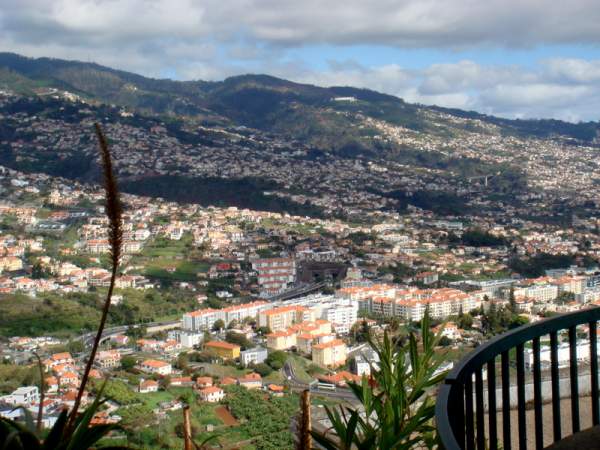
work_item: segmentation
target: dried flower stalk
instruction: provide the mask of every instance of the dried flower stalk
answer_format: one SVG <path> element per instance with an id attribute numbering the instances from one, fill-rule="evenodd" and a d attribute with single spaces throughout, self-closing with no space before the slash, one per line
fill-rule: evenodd
<path id="1" fill-rule="evenodd" d="M 111 278 L 106 298 L 104 304 L 101 318 L 91 352 L 84 371 L 73 408 L 70 414 L 65 433 L 68 435 L 72 433 L 80 404 L 98 348 L 100 343 L 107 318 L 113 292 L 122 249 L 122 207 L 116 179 L 113 170 L 111 155 L 106 139 L 99 124 L 94 125 L 100 149 L 106 199 L 105 212 L 109 220 L 108 238 L 109 238 L 111 262 Z"/>

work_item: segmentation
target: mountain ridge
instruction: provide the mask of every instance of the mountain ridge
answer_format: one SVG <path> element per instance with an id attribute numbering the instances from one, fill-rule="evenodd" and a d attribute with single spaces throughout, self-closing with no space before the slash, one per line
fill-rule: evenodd
<path id="1" fill-rule="evenodd" d="M 500 209 L 512 210 L 525 204 L 540 205 L 524 211 L 544 210 L 544 220 L 561 219 L 564 198 L 571 198 L 585 209 L 595 202 L 594 194 L 600 182 L 598 123 L 571 124 L 552 120 L 509 120 L 472 112 L 407 103 L 396 97 L 366 89 L 347 87 L 322 87 L 298 83 L 266 75 L 240 75 L 217 82 L 157 80 L 92 64 L 50 59 L 31 59 L 12 54 L 0 55 L 0 164 L 26 172 L 40 172 L 88 181 L 95 170 L 96 148 L 85 130 L 100 121 L 111 140 L 119 178 L 130 193 L 210 204 L 218 199 L 235 206 L 363 219 L 367 212 L 391 210 L 404 211 L 413 206 L 446 215 L 493 214 Z"/>
<path id="2" fill-rule="evenodd" d="M 39 87 L 52 87 L 71 91 L 86 98 L 157 114 L 172 114 L 228 121 L 265 130 L 293 134 L 300 132 L 297 126 L 291 126 L 286 120 L 314 118 L 317 122 L 322 119 L 312 108 L 329 108 L 343 112 L 359 111 L 366 115 L 420 131 L 428 128 L 418 116 L 424 113 L 441 113 L 456 117 L 478 120 L 505 128 L 506 132 L 546 138 L 555 135 L 561 135 L 596 145 L 600 132 L 600 122 L 571 123 L 553 119 L 508 119 L 459 109 L 408 103 L 398 97 L 368 89 L 345 86 L 324 87 L 290 81 L 267 74 L 246 74 L 229 77 L 221 81 L 190 80 L 186 81 L 152 78 L 90 62 L 72 61 L 49 57 L 31 58 L 13 53 L 0 53 L 0 86 L 11 89 L 10 73 L 19 77 L 21 85 L 28 85 L 30 95 Z M 307 109 L 300 113 L 290 111 L 290 105 L 301 105 Z M 355 101 L 333 101 L 337 97 L 352 97 Z"/>

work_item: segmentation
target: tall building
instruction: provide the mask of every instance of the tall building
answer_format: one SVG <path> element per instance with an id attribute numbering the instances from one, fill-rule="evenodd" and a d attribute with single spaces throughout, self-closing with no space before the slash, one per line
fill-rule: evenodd
<path id="1" fill-rule="evenodd" d="M 314 363 L 324 367 L 335 367 L 343 364 L 346 362 L 347 352 L 346 344 L 340 339 L 334 339 L 334 340 L 313 345 L 312 348 L 312 359 Z"/>
<path id="2" fill-rule="evenodd" d="M 396 316 L 406 320 L 420 321 L 428 310 L 431 318 L 442 319 L 452 315 L 456 315 L 461 311 L 468 312 L 481 306 L 482 292 L 466 293 L 460 290 L 448 288 L 436 289 L 424 289 L 410 288 L 402 290 L 398 289 L 393 296 L 380 296 L 372 292 L 370 297 L 359 298 L 359 308 L 370 313 L 386 316 Z"/>
<path id="3" fill-rule="evenodd" d="M 265 258 L 252 261 L 252 268 L 258 272 L 258 282 L 262 296 L 270 296 L 275 295 L 284 291 L 294 283 L 296 279 L 296 264 L 294 258 Z"/>
<path id="4" fill-rule="evenodd" d="M 221 309 L 217 309 L 207 308 L 187 313 L 183 315 L 183 330 L 194 331 L 209 330 L 217 320 L 222 320 L 226 326 L 233 320 L 240 322 L 247 318 L 251 318 L 256 319 L 260 312 L 271 307 L 266 301 L 256 301 L 254 302 L 237 305 Z"/>
<path id="5" fill-rule="evenodd" d="M 307 308 L 300 306 L 284 306 L 260 312 L 259 317 L 259 326 L 269 328 L 273 331 L 278 331 L 286 329 L 296 323 L 302 322 L 304 319 L 304 313 Z"/>

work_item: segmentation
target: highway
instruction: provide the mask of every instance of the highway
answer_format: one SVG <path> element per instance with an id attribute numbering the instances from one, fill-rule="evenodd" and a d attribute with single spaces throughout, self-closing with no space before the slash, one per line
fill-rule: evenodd
<path id="1" fill-rule="evenodd" d="M 181 325 L 181 321 L 179 320 L 172 321 L 154 322 L 143 324 L 137 324 L 117 326 L 105 328 L 102 335 L 102 339 L 103 341 L 109 338 L 125 332 L 131 327 L 137 327 L 140 325 L 146 326 L 149 332 L 157 331 L 152 328 L 159 329 L 175 328 Z M 91 332 L 80 335 L 76 340 L 81 340 L 86 347 L 91 346 L 96 335 L 96 332 Z"/>
<path id="2" fill-rule="evenodd" d="M 298 379 L 291 364 L 287 361 L 282 368 L 283 374 L 287 381 L 292 391 L 303 391 L 309 388 L 311 394 L 340 399 L 350 402 L 358 401 L 355 396 L 348 388 L 337 387 L 333 390 L 327 389 L 319 389 L 315 380 L 308 384 Z"/>
<path id="3" fill-rule="evenodd" d="M 286 291 L 268 298 L 267 301 L 277 301 L 291 299 L 320 289 L 326 285 L 326 282 L 320 282 L 318 283 L 311 284 L 291 289 Z"/>

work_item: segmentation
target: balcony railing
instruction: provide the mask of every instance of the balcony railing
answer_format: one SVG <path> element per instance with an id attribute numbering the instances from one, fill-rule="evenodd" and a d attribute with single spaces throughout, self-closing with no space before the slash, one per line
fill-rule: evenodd
<path id="1" fill-rule="evenodd" d="M 560 441 L 567 434 L 579 432 L 581 427 L 580 405 L 584 411 L 592 411 L 590 419 L 588 412 L 583 419 L 590 425 L 598 425 L 600 421 L 598 378 L 597 327 L 600 320 L 600 308 L 592 308 L 562 315 L 524 326 L 495 337 L 475 350 L 458 364 L 446 378 L 439 390 L 436 407 L 436 422 L 439 435 L 446 450 L 495 449 L 528 448 L 543 449 L 545 444 Z M 570 410 L 562 410 L 562 414 L 570 414 L 570 432 L 563 433 L 566 427 L 561 421 L 561 395 L 564 404 L 570 403 Z M 578 374 L 583 364 L 589 364 L 589 374 Z M 587 406 L 579 395 L 584 391 L 589 397 Z M 544 434 L 544 426 L 550 427 L 549 416 L 552 417 L 552 434 L 548 428 Z M 563 338 L 566 342 L 565 347 L 559 344 Z M 549 373 L 542 369 L 549 365 Z M 526 411 L 532 406 L 533 412 Z"/>

